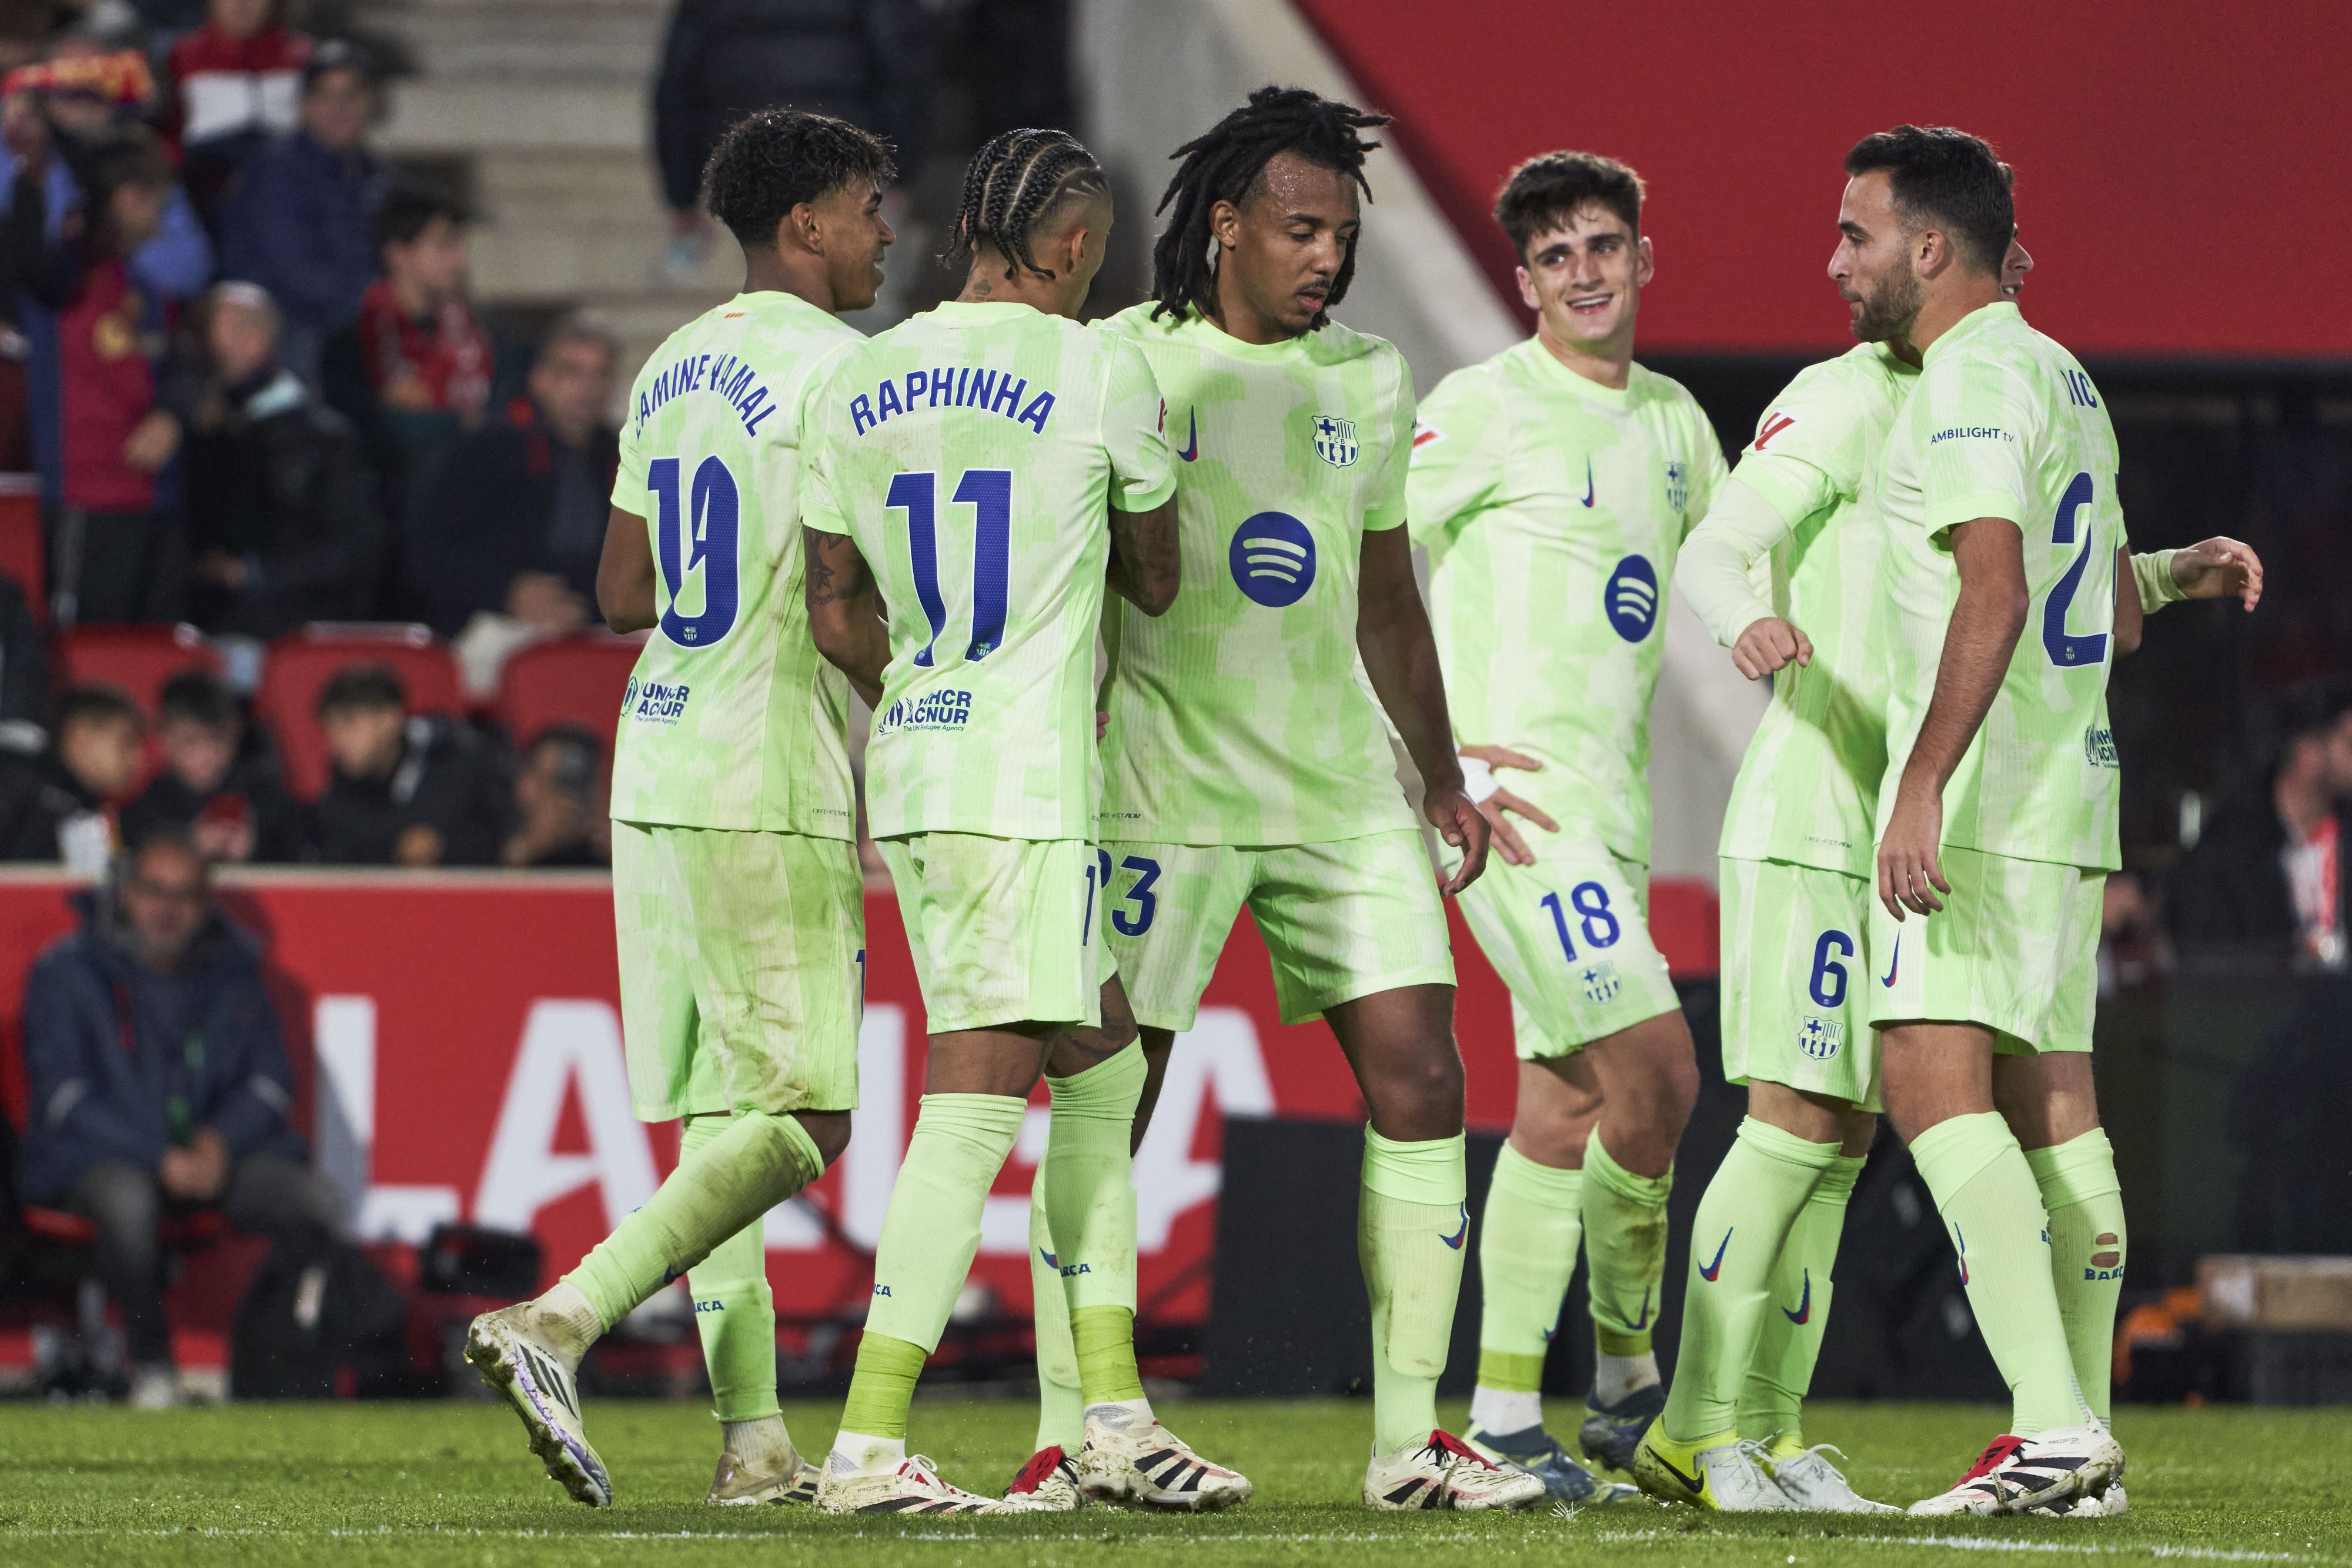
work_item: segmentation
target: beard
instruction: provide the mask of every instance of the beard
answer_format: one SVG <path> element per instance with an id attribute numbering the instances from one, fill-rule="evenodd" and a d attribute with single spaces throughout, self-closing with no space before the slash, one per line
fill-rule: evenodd
<path id="1" fill-rule="evenodd" d="M 1923 302 L 1924 291 L 1920 281 L 1905 267 L 1897 266 L 1871 281 L 1871 287 L 1859 302 L 1860 308 L 1852 323 L 1853 333 L 1860 342 L 1882 342 L 1900 339 L 1910 330 Z"/>

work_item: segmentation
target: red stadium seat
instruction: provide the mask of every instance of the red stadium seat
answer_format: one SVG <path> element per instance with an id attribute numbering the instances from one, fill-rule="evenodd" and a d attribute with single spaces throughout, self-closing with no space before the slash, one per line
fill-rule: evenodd
<path id="1" fill-rule="evenodd" d="M 466 708 L 457 664 L 448 649 L 421 625 L 315 622 L 278 638 L 268 647 L 255 711 L 275 734 L 289 790 L 300 800 L 316 800 L 328 784 L 329 766 L 315 709 L 319 694 L 338 671 L 351 664 L 379 664 L 393 665 L 406 685 L 411 713 L 461 717 Z"/>
<path id="2" fill-rule="evenodd" d="M 38 478 L 32 475 L 0 474 L 0 575 L 15 580 L 25 594 L 37 626 L 47 628 L 48 610 L 46 582 L 46 543 L 40 511 Z"/>
<path id="3" fill-rule="evenodd" d="M 643 636 L 591 635 L 529 645 L 509 656 L 503 669 L 494 711 L 520 751 L 552 723 L 571 723 L 582 726 L 609 743 L 627 683 L 642 647 Z"/>
<path id="4" fill-rule="evenodd" d="M 174 627 L 110 626 L 68 628 L 58 632 L 52 643 L 53 684 L 59 688 L 73 685 L 98 684 L 117 687 L 138 702 L 152 724 L 158 715 L 162 688 L 173 676 L 187 669 L 204 669 L 219 674 L 224 662 L 193 625 Z"/>

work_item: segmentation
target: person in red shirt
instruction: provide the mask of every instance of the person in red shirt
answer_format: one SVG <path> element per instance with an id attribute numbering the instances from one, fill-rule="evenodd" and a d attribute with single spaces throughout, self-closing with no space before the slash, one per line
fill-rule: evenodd
<path id="1" fill-rule="evenodd" d="M 285 25 L 286 0 L 208 0 L 206 22 L 175 41 L 166 58 L 169 124 L 182 149 L 184 183 L 201 216 L 217 242 L 219 205 L 240 163 L 271 136 L 293 132 L 299 124 L 303 67 L 311 51 L 311 39 Z"/>

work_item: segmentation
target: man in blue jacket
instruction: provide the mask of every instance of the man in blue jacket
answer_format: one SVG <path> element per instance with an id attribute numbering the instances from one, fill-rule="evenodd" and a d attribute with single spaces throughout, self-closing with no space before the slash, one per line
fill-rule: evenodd
<path id="1" fill-rule="evenodd" d="M 289 1237 L 341 1234 L 342 1197 L 304 1164 L 305 1142 L 291 1123 L 291 1074 L 254 941 L 213 907 L 206 863 L 184 836 L 151 837 L 121 863 L 107 890 L 84 901 L 84 927 L 45 951 L 27 978 L 23 1045 L 30 1093 L 22 1184 L 27 1199 L 80 1212 L 97 1227 L 100 1271 L 124 1320 L 134 1403 L 155 1407 L 179 1397 L 162 1301 L 163 1262 L 158 1222 L 173 1210 L 216 1205 L 236 1229 Z"/>

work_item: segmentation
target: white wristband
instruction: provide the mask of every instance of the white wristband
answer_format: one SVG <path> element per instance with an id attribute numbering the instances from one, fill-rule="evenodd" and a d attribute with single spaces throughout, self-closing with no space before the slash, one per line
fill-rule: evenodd
<path id="1" fill-rule="evenodd" d="M 1495 778 L 1490 765 L 1485 759 L 1465 756 L 1458 758 L 1464 780 L 1464 792 L 1474 805 L 1481 805 L 1499 791 L 1501 787 Z"/>

